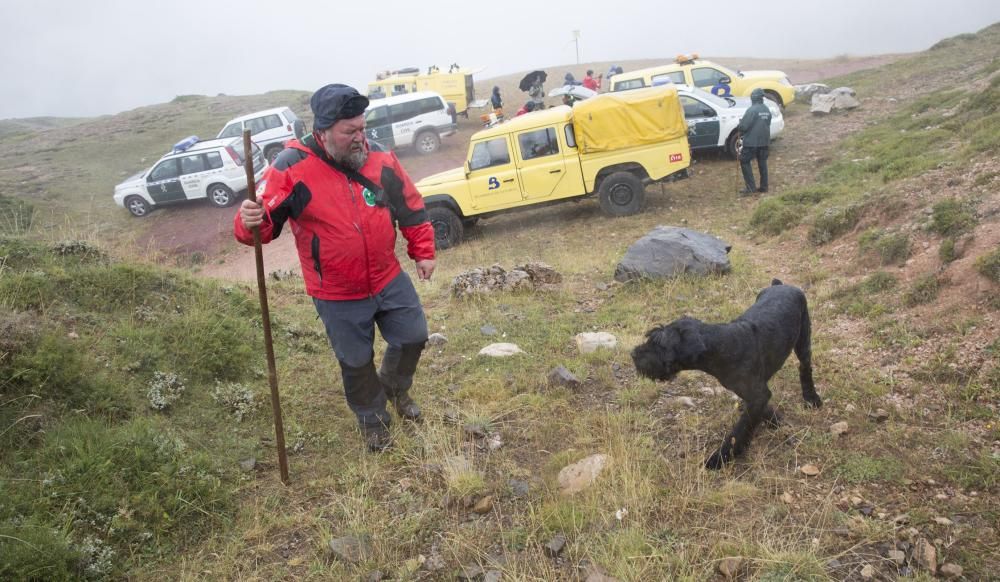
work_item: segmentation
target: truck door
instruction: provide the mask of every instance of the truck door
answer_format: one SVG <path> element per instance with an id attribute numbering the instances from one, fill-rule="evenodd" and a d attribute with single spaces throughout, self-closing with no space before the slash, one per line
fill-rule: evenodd
<path id="1" fill-rule="evenodd" d="M 392 150 L 396 146 L 390 118 L 388 113 L 389 107 L 384 105 L 374 107 L 368 110 L 366 114 L 366 135 L 369 140 L 375 142 L 387 150 Z"/>
<path id="2" fill-rule="evenodd" d="M 523 198 L 528 199 L 556 198 L 561 183 L 565 181 L 565 158 L 561 155 L 555 127 L 548 127 L 526 131 L 516 134 L 518 159 L 518 169 L 522 186 Z"/>
<path id="3" fill-rule="evenodd" d="M 708 104 L 687 95 L 681 95 L 680 100 L 683 108 L 685 120 L 688 127 L 688 139 L 691 149 L 695 149 L 720 146 L 720 121 L 717 111 Z"/>
<path id="4" fill-rule="evenodd" d="M 205 197 L 207 184 L 203 183 L 207 170 L 205 157 L 201 154 L 193 154 L 180 158 L 181 173 L 180 179 L 186 198 L 190 199 Z"/>
<path id="5" fill-rule="evenodd" d="M 161 161 L 152 171 L 147 178 L 147 191 L 155 204 L 187 199 L 185 195 L 179 176 L 179 167 L 177 158 Z"/>
<path id="6" fill-rule="evenodd" d="M 495 138 L 476 143 L 472 146 L 469 161 L 469 173 L 468 180 L 473 207 L 480 211 L 508 206 L 522 200 L 521 186 L 517 170 L 512 160 L 508 136 L 500 136 Z"/>

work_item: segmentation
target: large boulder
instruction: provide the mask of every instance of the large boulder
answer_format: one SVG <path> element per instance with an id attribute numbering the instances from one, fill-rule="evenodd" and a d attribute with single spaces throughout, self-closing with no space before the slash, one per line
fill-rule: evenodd
<path id="1" fill-rule="evenodd" d="M 526 290 L 552 289 L 562 281 L 562 276 L 549 265 L 539 262 L 531 262 L 516 266 L 508 272 L 499 263 L 487 268 L 480 267 L 461 273 L 454 278 L 451 285 L 451 292 L 454 297 L 461 297 L 519 290 Z"/>
<path id="2" fill-rule="evenodd" d="M 839 87 L 825 94 L 814 94 L 812 98 L 810 111 L 813 113 L 829 113 L 835 109 L 852 109 L 858 107 L 860 104 L 853 89 L 846 87 Z"/>
<path id="3" fill-rule="evenodd" d="M 684 228 L 664 226 L 658 226 L 629 247 L 624 257 L 616 267 L 615 280 L 623 282 L 644 278 L 667 278 L 686 273 L 703 275 L 728 273 L 731 269 L 728 254 L 731 246 L 716 237 Z"/>
<path id="4" fill-rule="evenodd" d="M 832 89 L 827 85 L 820 83 L 807 83 L 809 84 L 795 85 L 795 96 L 796 100 L 809 101 L 815 94 L 828 94 Z"/>

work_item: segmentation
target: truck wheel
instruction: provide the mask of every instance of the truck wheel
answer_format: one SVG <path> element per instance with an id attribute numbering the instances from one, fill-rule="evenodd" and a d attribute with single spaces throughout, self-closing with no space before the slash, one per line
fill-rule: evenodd
<path id="1" fill-rule="evenodd" d="M 220 208 L 224 208 L 232 205 L 235 201 L 235 197 L 232 189 L 223 184 L 216 183 L 209 186 L 207 193 L 208 200 L 213 205 Z"/>
<path id="2" fill-rule="evenodd" d="M 435 206 L 428 209 L 428 213 L 429 221 L 433 227 L 435 235 L 435 247 L 440 250 L 447 249 L 456 246 L 462 241 L 464 230 L 462 222 L 458 215 L 447 207 L 441 206 Z"/>
<path id="3" fill-rule="evenodd" d="M 416 148 L 419 153 L 425 155 L 433 153 L 437 151 L 440 145 L 440 137 L 433 131 L 428 130 L 420 133 L 416 138 L 415 143 Z"/>
<path id="4" fill-rule="evenodd" d="M 725 147 L 726 151 L 732 158 L 737 159 L 742 149 L 742 142 L 743 144 L 742 136 L 736 131 L 734 131 L 727 140 Z"/>
<path id="5" fill-rule="evenodd" d="M 784 108 L 784 104 L 782 99 L 780 95 L 776 92 L 772 90 L 764 90 L 765 97 L 775 102 L 783 112 Z"/>
<path id="6" fill-rule="evenodd" d="M 132 215 L 139 218 L 147 216 L 151 209 L 149 204 L 146 200 L 139 196 L 129 196 L 124 201 L 125 206 Z"/>
<path id="7" fill-rule="evenodd" d="M 641 180 L 632 173 L 623 171 L 613 173 L 602 181 L 599 191 L 600 206 L 605 213 L 614 216 L 627 216 L 637 214 L 643 210 L 645 199 L 645 191 Z"/>

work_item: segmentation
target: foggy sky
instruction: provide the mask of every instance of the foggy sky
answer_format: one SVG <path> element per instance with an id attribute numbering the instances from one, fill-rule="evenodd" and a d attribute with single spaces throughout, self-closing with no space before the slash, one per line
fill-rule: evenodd
<path id="1" fill-rule="evenodd" d="M 484 70 L 477 78 L 576 62 L 571 30 L 581 29 L 580 62 L 665 57 L 688 51 L 711 56 L 809 58 L 919 51 L 946 37 L 976 31 L 1000 19 L 1000 0 L 838 0 L 828 3 L 799 0 L 746 1 L 584 0 L 524 4 L 428 0 L 347 2 L 343 0 L 241 0 L 129 0 L 40 0 L 26 1 L 0 0 L 0 118 L 43 116 L 89 116 L 112 113 L 166 101 L 183 94 L 254 94 L 279 89 L 313 90 L 328 82 L 367 83 L 377 70 L 436 64 L 443 68 L 453 62 Z"/>

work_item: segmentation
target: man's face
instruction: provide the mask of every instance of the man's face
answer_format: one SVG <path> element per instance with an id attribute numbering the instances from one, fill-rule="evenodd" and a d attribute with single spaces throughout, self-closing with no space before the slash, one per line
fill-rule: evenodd
<path id="1" fill-rule="evenodd" d="M 363 166 L 367 158 L 367 151 L 365 145 L 365 118 L 363 114 L 349 119 L 341 119 L 320 133 L 324 148 L 328 154 L 336 161 L 356 170 Z"/>

